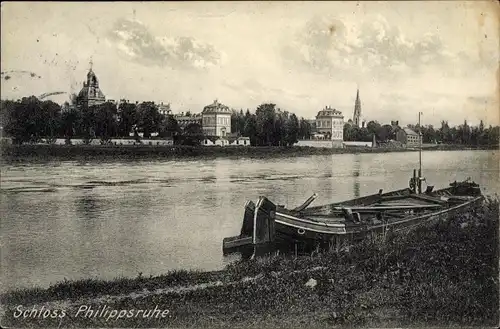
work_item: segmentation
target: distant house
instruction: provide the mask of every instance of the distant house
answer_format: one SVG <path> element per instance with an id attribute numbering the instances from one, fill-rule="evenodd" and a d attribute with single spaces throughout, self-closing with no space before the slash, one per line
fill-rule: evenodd
<path id="1" fill-rule="evenodd" d="M 230 142 L 230 145 L 237 146 L 250 146 L 250 138 L 248 137 L 239 137 Z"/>
<path id="2" fill-rule="evenodd" d="M 206 136 L 202 142 L 203 147 L 204 146 L 226 146 L 230 145 L 230 144 L 229 140 L 225 137 L 208 136 L 207 138 Z"/>
<path id="3" fill-rule="evenodd" d="M 232 113 L 229 107 L 221 103 L 216 100 L 211 104 L 205 106 L 202 112 L 202 123 L 203 133 L 207 136 L 212 136 L 225 137 L 231 134 L 231 115 Z"/>
<path id="4" fill-rule="evenodd" d="M 343 147 L 345 148 L 358 147 L 374 147 L 373 142 L 354 141 L 344 141 L 343 143 Z"/>
<path id="5" fill-rule="evenodd" d="M 399 129 L 396 133 L 396 140 L 401 143 L 407 147 L 412 147 L 417 146 L 420 144 L 421 136 L 416 132 L 409 128 L 401 128 L 403 129 Z"/>
<path id="6" fill-rule="evenodd" d="M 226 137 L 208 136 L 210 137 L 205 137 L 201 144 L 204 146 L 250 146 L 250 139 L 247 137 Z"/>
<path id="7" fill-rule="evenodd" d="M 342 147 L 343 136 L 344 118 L 341 112 L 328 106 L 323 109 L 324 110 L 319 111 L 316 117 L 316 133 L 313 135 L 315 139 L 323 139 L 319 137 L 319 134 L 324 135 L 324 139 L 329 139 L 333 141 L 332 145 L 338 147 Z"/>
<path id="8" fill-rule="evenodd" d="M 165 104 L 162 102 L 161 102 L 158 107 L 159 111 L 160 114 L 164 115 L 168 115 L 172 114 L 171 107 L 170 108 L 170 103 L 166 104 Z"/>
<path id="9" fill-rule="evenodd" d="M 213 138 L 205 137 L 202 142 L 201 145 L 206 146 L 214 146 L 215 144 L 215 139 Z"/>

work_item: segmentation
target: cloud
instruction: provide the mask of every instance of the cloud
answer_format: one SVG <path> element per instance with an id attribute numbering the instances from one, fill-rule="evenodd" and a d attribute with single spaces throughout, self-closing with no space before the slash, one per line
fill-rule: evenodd
<path id="1" fill-rule="evenodd" d="M 220 64 L 222 55 L 211 45 L 202 43 L 190 37 L 180 37 L 174 38 L 167 36 L 155 36 L 142 22 L 125 19 L 118 19 L 108 33 L 107 37 L 110 43 L 128 60 L 148 66 L 158 66 L 163 67 L 200 69 L 206 68 Z"/>
<path id="2" fill-rule="evenodd" d="M 33 72 L 22 70 L 12 70 L 8 71 L 5 71 L 0 73 L 2 77 L 6 80 L 10 80 L 13 76 L 13 75 L 18 77 L 21 78 L 27 77 L 29 76 L 30 78 L 41 79 L 41 76 L 40 76 Z"/>
<path id="3" fill-rule="evenodd" d="M 473 60 L 463 52 L 456 53 L 451 51 L 442 41 L 439 35 L 431 33 L 427 33 L 416 38 L 410 39 L 402 32 L 398 26 L 392 25 L 381 15 L 368 16 L 362 24 L 350 22 L 346 19 L 341 19 L 324 16 L 313 18 L 300 30 L 296 34 L 291 43 L 286 46 L 281 50 L 286 63 L 293 65 L 300 64 L 305 68 L 324 73 L 348 73 L 359 76 L 368 74 L 376 76 L 387 76 L 403 74 L 412 72 L 419 73 L 431 66 L 450 71 L 446 74 L 452 75 L 456 73 L 457 63 Z"/>

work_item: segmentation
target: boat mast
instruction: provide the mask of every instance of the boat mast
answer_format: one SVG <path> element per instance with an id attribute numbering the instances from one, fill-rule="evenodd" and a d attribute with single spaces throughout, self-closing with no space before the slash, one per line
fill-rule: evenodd
<path id="1" fill-rule="evenodd" d="M 421 115 L 424 113 L 419 111 L 418 123 L 419 127 L 418 135 L 419 141 L 419 163 L 418 180 L 417 184 L 418 188 L 418 194 L 422 193 L 422 135 L 421 130 L 422 132 L 421 121 Z"/>
<path id="2" fill-rule="evenodd" d="M 418 122 L 419 128 L 419 176 L 421 176 L 422 166 L 422 135 L 421 130 L 422 132 L 421 123 L 421 116 L 423 113 L 424 112 L 419 112 Z"/>

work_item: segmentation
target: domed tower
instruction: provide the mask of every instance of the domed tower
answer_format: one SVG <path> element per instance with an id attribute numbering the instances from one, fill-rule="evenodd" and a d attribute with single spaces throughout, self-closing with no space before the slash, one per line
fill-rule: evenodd
<path id="1" fill-rule="evenodd" d="M 231 115 L 232 113 L 228 106 L 227 106 L 217 101 L 216 99 L 212 104 L 205 106 L 202 112 L 202 124 L 203 132 L 205 136 L 224 137 L 231 133 Z"/>
<path id="2" fill-rule="evenodd" d="M 99 87 L 99 82 L 97 77 L 92 69 L 92 61 L 91 59 L 90 64 L 89 72 L 87 74 L 87 80 L 83 83 L 83 87 L 80 91 L 77 97 L 76 102 L 78 107 L 87 107 L 95 105 L 99 105 L 105 102 L 105 97 Z"/>

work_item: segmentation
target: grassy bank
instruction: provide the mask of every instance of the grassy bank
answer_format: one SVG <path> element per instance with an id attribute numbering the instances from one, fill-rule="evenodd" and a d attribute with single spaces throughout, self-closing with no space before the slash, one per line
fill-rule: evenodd
<path id="1" fill-rule="evenodd" d="M 230 264 L 221 272 L 204 272 L 177 271 L 150 278 L 119 279 L 112 281 L 85 280 L 72 282 L 63 282 L 48 289 L 24 289 L 1 295 L 1 302 L 5 310 L 1 325 L 19 327 L 59 326 L 68 327 L 162 327 L 295 328 L 330 328 L 334 326 L 368 326 L 372 327 L 415 326 L 496 326 L 499 317 L 498 244 L 499 221 L 498 200 L 488 200 L 485 205 L 468 214 L 458 215 L 451 220 L 420 228 L 404 234 L 390 235 L 384 240 L 367 240 L 347 250 L 294 258 L 277 256 Z M 107 319 L 99 316 L 91 318 L 75 315 L 82 304 L 95 310 L 106 306 L 110 309 L 122 310 L 159 308 L 169 310 L 168 317 L 160 319 L 127 318 L 121 319 Z M 30 311 L 33 307 L 66 310 L 66 316 L 62 318 L 14 318 L 15 309 L 19 304 Z"/>
<path id="2" fill-rule="evenodd" d="M 364 147 L 337 149 L 333 148 L 321 148 L 300 146 L 288 147 L 207 147 L 173 146 L 151 146 L 147 145 L 133 146 L 67 145 L 7 145 L 2 147 L 2 158 L 7 161 L 53 160 L 106 159 L 104 158 L 123 159 L 160 159 L 193 158 L 238 157 L 261 158 L 290 157 L 317 155 L 367 153 L 406 152 L 411 150 L 396 148 L 374 148 Z M 425 150 L 446 150 L 475 149 L 479 148 L 462 147 L 451 145 L 439 145 Z M 499 149 L 493 146 L 481 149 Z"/>

